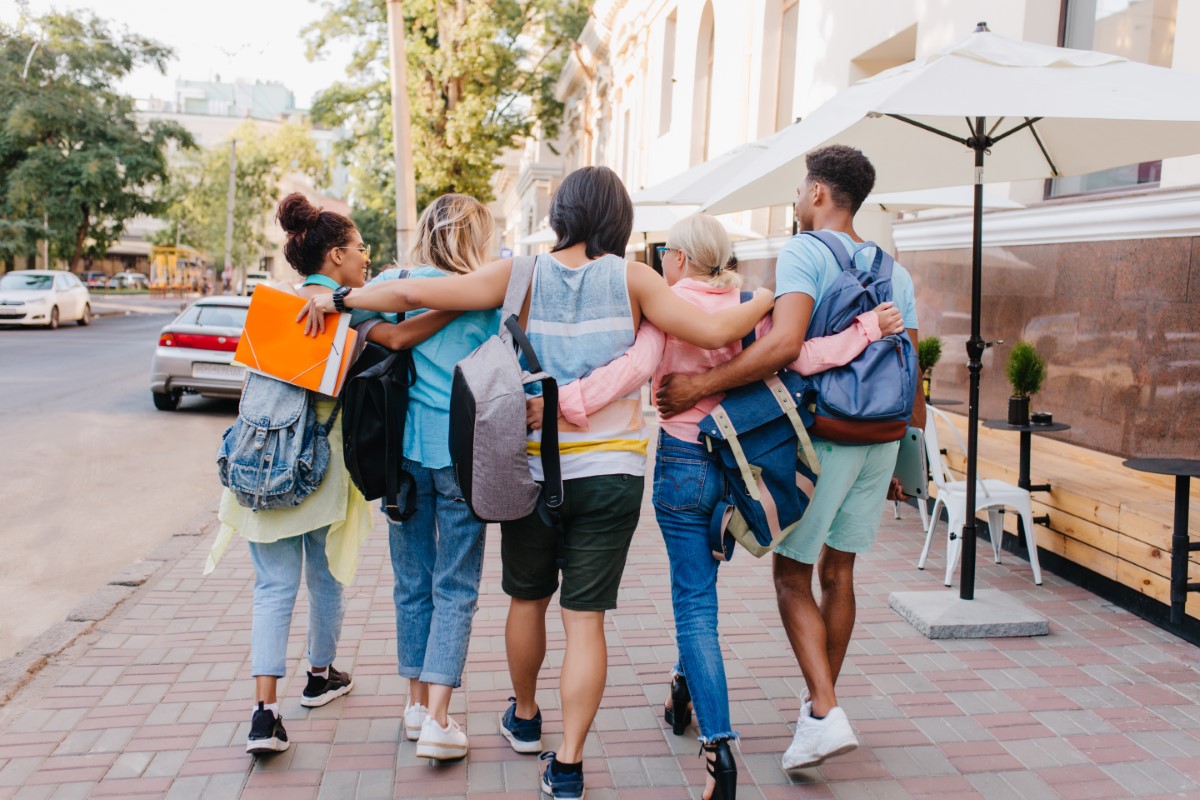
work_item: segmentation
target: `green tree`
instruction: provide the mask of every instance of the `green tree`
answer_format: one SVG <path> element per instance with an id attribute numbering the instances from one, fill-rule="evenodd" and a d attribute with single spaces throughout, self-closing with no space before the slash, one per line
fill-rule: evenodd
<path id="1" fill-rule="evenodd" d="M 172 51 L 149 39 L 113 29 L 108 23 L 86 11 L 68 16 L 54 13 L 34 18 L 24 9 L 15 29 L 0 25 L 0 255 L 31 251 L 34 238 L 49 238 L 51 256 L 67 260 L 76 270 L 85 255 L 102 255 L 135 215 L 157 213 L 164 205 L 157 195 L 167 178 L 167 153 L 170 146 L 192 147 L 192 137 L 177 124 L 158 121 L 139 125 L 131 99 L 117 92 L 113 85 L 137 66 L 147 64 L 163 70 Z"/>
<path id="2" fill-rule="evenodd" d="M 235 265 L 254 265 L 268 245 L 266 232 L 281 194 L 281 184 L 288 175 L 302 175 L 319 187 L 328 182 L 329 164 L 319 151 L 306 126 L 294 123 L 285 124 L 270 133 L 260 124 L 247 120 L 230 135 L 236 142 L 235 196 L 232 257 Z M 213 147 L 195 152 L 179 160 L 172 168 L 172 185 L 164 215 L 169 224 L 159 235 L 159 244 L 173 243 L 176 239 L 208 254 L 211 259 L 220 263 L 224 255 L 229 171 L 231 148 L 227 141 Z"/>
<path id="3" fill-rule="evenodd" d="M 445 192 L 462 192 L 486 201 L 493 199 L 489 182 L 501 153 L 540 125 L 550 138 L 554 137 L 563 111 L 552 91 L 573 42 L 588 19 L 590 3 L 583 0 L 405 0 L 404 7 L 414 166 L 418 208 Z M 351 40 L 356 48 L 345 79 L 332 85 L 314 102 L 314 119 L 321 123 L 346 127 L 352 132 L 344 147 L 351 163 L 351 194 L 355 208 L 376 218 L 390 215 L 389 230 L 394 230 L 394 178 L 386 0 L 328 0 L 326 16 L 306 29 L 310 59 L 319 57 L 333 40 Z"/>

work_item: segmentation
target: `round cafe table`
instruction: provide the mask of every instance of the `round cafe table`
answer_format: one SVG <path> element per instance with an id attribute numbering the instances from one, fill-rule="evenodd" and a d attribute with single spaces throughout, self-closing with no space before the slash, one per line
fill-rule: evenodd
<path id="1" fill-rule="evenodd" d="M 1168 458 L 1135 458 L 1123 461 L 1123 465 L 1137 471 L 1175 476 L 1175 491 L 1174 520 L 1171 551 L 1170 604 L 1170 620 L 1172 624 L 1181 624 L 1184 620 L 1187 592 L 1200 591 L 1200 583 L 1188 583 L 1188 557 L 1191 552 L 1200 550 L 1200 543 L 1191 543 L 1188 535 L 1190 494 L 1190 477 L 1200 477 L 1200 459 Z"/>

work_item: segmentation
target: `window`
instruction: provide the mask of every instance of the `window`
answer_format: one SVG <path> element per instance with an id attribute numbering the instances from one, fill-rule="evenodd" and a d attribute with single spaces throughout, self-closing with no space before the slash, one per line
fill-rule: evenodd
<path id="1" fill-rule="evenodd" d="M 673 12 L 666 18 L 663 40 L 660 92 L 660 117 L 659 136 L 664 135 L 670 131 L 672 121 L 673 93 L 674 89 L 674 73 L 677 19 L 677 12 Z"/>
<path id="2" fill-rule="evenodd" d="M 693 98 L 693 132 L 691 162 L 693 166 L 708 159 L 709 152 L 712 82 L 714 59 L 714 28 L 712 3 L 708 1 L 703 9 L 697 41 Z"/>
<path id="3" fill-rule="evenodd" d="M 778 91 L 776 106 L 775 130 L 780 130 L 793 122 L 793 106 L 795 89 L 796 55 L 799 0 L 791 0 L 784 3 L 781 16 Z"/>
<path id="4" fill-rule="evenodd" d="M 1172 67 L 1176 21 L 1177 0 L 1066 0 L 1061 30 L 1062 46 L 1104 52 L 1157 66 Z M 1117 190 L 1145 184 L 1157 184 L 1161 174 L 1161 160 L 1120 167 L 1080 176 L 1071 176 L 1049 180 L 1046 193 L 1047 197 Z"/>

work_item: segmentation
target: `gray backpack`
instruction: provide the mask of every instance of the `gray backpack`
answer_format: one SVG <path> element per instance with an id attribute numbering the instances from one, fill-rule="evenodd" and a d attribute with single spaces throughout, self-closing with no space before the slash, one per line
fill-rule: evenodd
<path id="1" fill-rule="evenodd" d="M 496 522 L 518 520 L 538 510 L 554 522 L 563 498 L 557 431 L 558 403 L 557 382 L 542 370 L 537 357 L 518 320 L 533 277 L 535 256 L 515 257 L 502 310 L 500 331 L 455 366 L 451 390 L 449 446 L 460 488 L 475 515 L 483 521 Z M 543 487 L 533 480 L 528 464 L 526 442 L 526 384 L 541 382 L 546 423 L 542 432 L 541 454 L 544 478 Z M 522 354 L 529 369 L 523 369 L 517 354 Z"/>

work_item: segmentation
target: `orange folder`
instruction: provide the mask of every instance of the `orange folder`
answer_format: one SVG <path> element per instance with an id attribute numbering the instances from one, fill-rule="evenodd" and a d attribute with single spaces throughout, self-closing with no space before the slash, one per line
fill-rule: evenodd
<path id="1" fill-rule="evenodd" d="M 234 361 L 253 371 L 326 395 L 335 396 L 339 393 L 354 352 L 357 333 L 349 327 L 350 314 L 328 314 L 325 331 L 317 337 L 305 335 L 303 324 L 295 321 L 307 301 L 297 295 L 260 284 L 253 293 L 244 329 L 234 356 Z"/>

